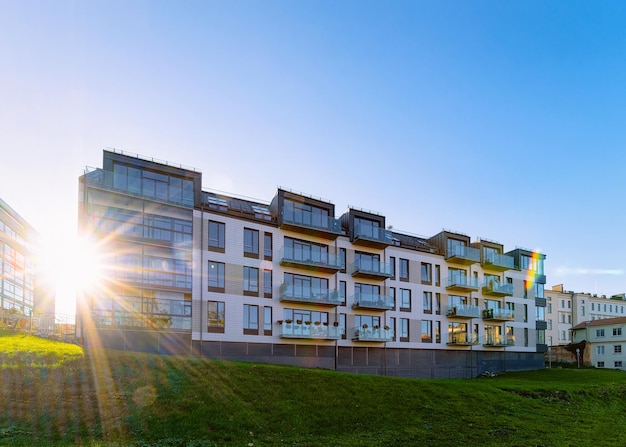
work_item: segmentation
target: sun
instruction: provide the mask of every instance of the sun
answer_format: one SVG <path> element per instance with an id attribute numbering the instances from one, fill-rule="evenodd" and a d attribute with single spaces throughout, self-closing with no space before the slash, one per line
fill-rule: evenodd
<path id="1" fill-rule="evenodd" d="M 43 286 L 52 288 L 55 292 L 56 305 L 57 313 L 71 314 L 75 313 L 76 299 L 78 294 L 91 291 L 98 287 L 102 279 L 102 268 L 101 259 L 96 242 L 88 237 L 68 236 L 63 237 L 59 236 L 42 242 L 42 251 L 38 267 L 38 275 Z"/>

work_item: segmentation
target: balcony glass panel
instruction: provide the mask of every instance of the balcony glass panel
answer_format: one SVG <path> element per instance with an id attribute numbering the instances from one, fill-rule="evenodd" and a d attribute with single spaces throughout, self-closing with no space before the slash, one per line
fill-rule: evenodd
<path id="1" fill-rule="evenodd" d="M 366 224 L 360 223 L 355 223 L 354 234 L 355 239 L 357 238 L 361 238 L 388 244 L 390 245 L 392 242 L 392 232 L 389 230 Z"/>
<path id="2" fill-rule="evenodd" d="M 356 307 L 366 308 L 381 309 L 394 309 L 394 300 L 392 296 L 373 294 L 363 293 L 359 293 L 354 295 L 353 300 L 353 306 Z"/>
<path id="3" fill-rule="evenodd" d="M 343 268 L 342 260 L 339 256 L 331 254 L 318 250 L 308 250 L 297 247 L 290 247 L 284 246 L 280 252 L 280 259 L 287 262 L 303 264 L 303 265 L 316 266 L 339 270 Z"/>
<path id="4" fill-rule="evenodd" d="M 480 318 L 480 309 L 478 306 L 474 306 L 470 305 L 460 304 L 461 305 L 448 306 L 447 313 L 447 317 L 455 317 L 476 318 Z"/>
<path id="5" fill-rule="evenodd" d="M 513 346 L 515 343 L 515 338 L 510 336 L 496 335 L 486 335 L 483 341 L 483 345 L 488 346 Z"/>
<path id="6" fill-rule="evenodd" d="M 447 287 L 451 288 L 452 287 L 466 288 L 473 289 L 478 289 L 479 287 L 478 282 L 478 278 L 465 276 L 466 275 L 453 275 L 447 278 Z"/>
<path id="7" fill-rule="evenodd" d="M 485 255 L 483 264 L 487 266 L 492 265 L 495 267 L 499 267 L 505 269 L 514 269 L 514 258 L 510 256 L 496 253 L 489 253 Z"/>
<path id="8" fill-rule="evenodd" d="M 479 338 L 477 334 L 459 333 L 448 334 L 448 339 L 447 344 L 470 345 L 475 345 L 479 344 Z"/>
<path id="9" fill-rule="evenodd" d="M 358 273 L 376 275 L 389 277 L 393 277 L 392 269 L 390 264 L 373 260 L 358 260 L 352 264 L 351 269 L 352 274 Z"/>
<path id="10" fill-rule="evenodd" d="M 513 311 L 509 309 L 499 308 L 492 308 L 488 309 L 483 309 L 483 319 L 506 320 L 513 320 L 515 317 Z"/>
<path id="11" fill-rule="evenodd" d="M 456 244 L 450 244 L 447 251 L 446 258 L 447 259 L 457 258 L 474 262 L 480 262 L 480 250 L 470 247 L 464 245 Z"/>
<path id="12" fill-rule="evenodd" d="M 514 287 L 513 283 L 500 282 L 491 280 L 487 280 L 483 285 L 483 293 L 486 294 L 503 295 L 509 296 L 513 295 Z"/>
<path id="13" fill-rule="evenodd" d="M 343 327 L 331 325 L 326 325 L 321 322 L 318 326 L 314 323 L 308 324 L 297 324 L 293 321 L 289 322 L 283 321 L 279 321 L 279 336 L 282 338 L 294 338 L 317 339 L 329 339 L 333 340 L 340 339 L 343 333 Z"/>
<path id="14" fill-rule="evenodd" d="M 363 325 L 367 327 L 354 327 L 352 330 L 353 340 L 363 341 L 386 342 L 391 341 L 393 336 L 393 331 L 389 328 L 385 329 L 385 327 L 371 327 L 367 325 Z"/>
<path id="15" fill-rule="evenodd" d="M 280 288 L 280 300 L 322 304 L 338 305 L 342 303 L 343 299 L 337 291 L 326 289 L 290 285 L 290 284 L 283 283 Z"/>
<path id="16" fill-rule="evenodd" d="M 341 231 L 341 225 L 339 220 L 329 216 L 327 210 L 285 200 L 284 205 L 282 218 L 284 223 L 312 229 L 321 230 L 339 234 Z"/>

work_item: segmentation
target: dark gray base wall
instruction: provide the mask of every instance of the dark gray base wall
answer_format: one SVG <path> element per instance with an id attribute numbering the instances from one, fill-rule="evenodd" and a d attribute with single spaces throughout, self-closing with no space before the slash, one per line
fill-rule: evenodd
<path id="1" fill-rule="evenodd" d="M 311 345 L 271 343 L 253 343 L 206 341 L 191 341 L 190 333 L 171 333 L 155 331 L 100 330 L 98 343 L 86 344 L 106 348 L 148 353 L 172 355 L 191 355 L 202 358 L 280 364 L 314 368 L 321 368 L 346 372 L 413 378 L 474 378 L 486 371 L 495 372 L 538 369 L 544 368 L 544 353 L 526 353 L 501 351 L 431 350 L 403 348 L 365 347 L 336 347 L 332 345 Z"/>

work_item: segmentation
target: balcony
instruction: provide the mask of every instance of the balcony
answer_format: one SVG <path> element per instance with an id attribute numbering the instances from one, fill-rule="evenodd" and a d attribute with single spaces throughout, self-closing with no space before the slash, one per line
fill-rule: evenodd
<path id="1" fill-rule="evenodd" d="M 277 324 L 279 325 L 279 338 L 310 339 L 335 340 L 340 339 L 344 331 L 344 328 L 337 326 L 327 325 L 317 322 L 318 324 L 313 323 L 307 324 L 302 321 L 299 325 L 297 322 L 291 321 L 290 322 L 279 320 Z"/>
<path id="2" fill-rule="evenodd" d="M 447 282 L 446 289 L 452 291 L 469 292 L 474 291 L 478 291 L 479 287 L 478 282 L 478 278 L 474 278 L 462 275 L 454 275 L 451 277 L 447 278 Z"/>
<path id="3" fill-rule="evenodd" d="M 352 329 L 352 340 L 357 341 L 384 342 L 392 341 L 393 337 L 393 334 L 391 329 L 384 327 L 378 327 L 374 326 L 373 328 L 368 327 L 368 325 L 364 325 L 360 328 L 356 327 Z"/>
<path id="4" fill-rule="evenodd" d="M 446 253 L 446 260 L 452 263 L 464 265 L 469 265 L 480 262 L 480 250 L 472 247 L 464 246 L 453 246 L 449 247 Z"/>
<path id="5" fill-rule="evenodd" d="M 283 247 L 280 251 L 279 257 L 280 261 L 280 265 L 284 266 L 300 268 L 327 273 L 335 273 L 343 268 L 342 262 L 339 256 L 327 254 L 307 252 L 289 247 Z"/>
<path id="6" fill-rule="evenodd" d="M 484 283 L 482 287 L 482 294 L 490 296 L 512 296 L 514 291 L 514 285 L 511 283 L 501 282 L 490 280 Z"/>
<path id="7" fill-rule="evenodd" d="M 483 342 L 483 346 L 490 347 L 501 347 L 514 346 L 515 342 L 514 337 L 498 335 L 489 335 L 485 337 Z"/>
<path id="8" fill-rule="evenodd" d="M 318 289 L 306 287 L 297 287 L 286 283 L 280 285 L 279 294 L 279 300 L 282 302 L 289 302 L 311 304 L 326 306 L 335 306 L 343 304 L 344 298 L 336 291 L 328 289 Z"/>
<path id="9" fill-rule="evenodd" d="M 365 261 L 361 260 L 352 264 L 350 270 L 353 277 L 380 280 L 384 280 L 392 277 L 393 275 L 391 265 L 383 262 L 371 261 Z"/>
<path id="10" fill-rule="evenodd" d="M 322 218 L 324 217 L 315 218 L 310 214 L 295 212 L 283 211 L 280 228 L 282 229 L 294 231 L 299 233 L 321 237 L 325 239 L 334 240 L 342 233 L 340 220 L 333 217 Z"/>
<path id="11" fill-rule="evenodd" d="M 493 308 L 489 309 L 484 309 L 482 312 L 482 316 L 483 320 L 488 321 L 509 321 L 514 320 L 515 316 L 513 311 L 508 309 L 500 308 Z"/>
<path id="12" fill-rule="evenodd" d="M 380 310 L 384 311 L 394 309 L 395 305 L 393 297 L 389 296 L 374 294 L 369 294 L 362 293 L 356 294 L 353 298 L 353 303 L 352 307 L 356 309 Z"/>
<path id="13" fill-rule="evenodd" d="M 463 305 L 448 306 L 446 316 L 449 318 L 458 318 L 463 319 L 480 318 L 480 308 L 477 306 L 467 305 Z"/>
<path id="14" fill-rule="evenodd" d="M 541 320 L 536 320 L 536 330 L 547 330 L 547 321 Z"/>
<path id="15" fill-rule="evenodd" d="M 457 333 L 448 334 L 448 338 L 447 345 L 466 346 L 479 345 L 479 339 L 477 334 Z"/>
<path id="16" fill-rule="evenodd" d="M 355 225 L 352 241 L 354 244 L 366 246 L 374 248 L 384 248 L 392 244 L 392 232 L 387 229 L 361 225 Z"/>
<path id="17" fill-rule="evenodd" d="M 486 270 L 496 271 L 500 272 L 512 269 L 514 268 L 514 258 L 508 255 L 498 254 L 493 253 L 486 256 L 483 260 L 481 266 Z"/>

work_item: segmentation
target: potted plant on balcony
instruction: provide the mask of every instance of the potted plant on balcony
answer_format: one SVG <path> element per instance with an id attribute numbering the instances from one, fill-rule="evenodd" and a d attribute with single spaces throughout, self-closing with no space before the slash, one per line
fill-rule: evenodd
<path id="1" fill-rule="evenodd" d="M 325 321 L 326 322 L 321 323 L 324 325 L 322 326 L 328 326 L 329 323 Z"/>
<path id="2" fill-rule="evenodd" d="M 333 321 L 333 326 L 336 327 L 337 327 L 339 326 L 339 322 L 335 321 L 334 323 Z"/>
<path id="3" fill-rule="evenodd" d="M 283 324 L 283 320 L 277 320 L 277 324 L 282 325 Z"/>
<path id="4" fill-rule="evenodd" d="M 320 326 L 321 322 L 319 321 L 315 321 L 314 324 L 316 326 Z"/>

